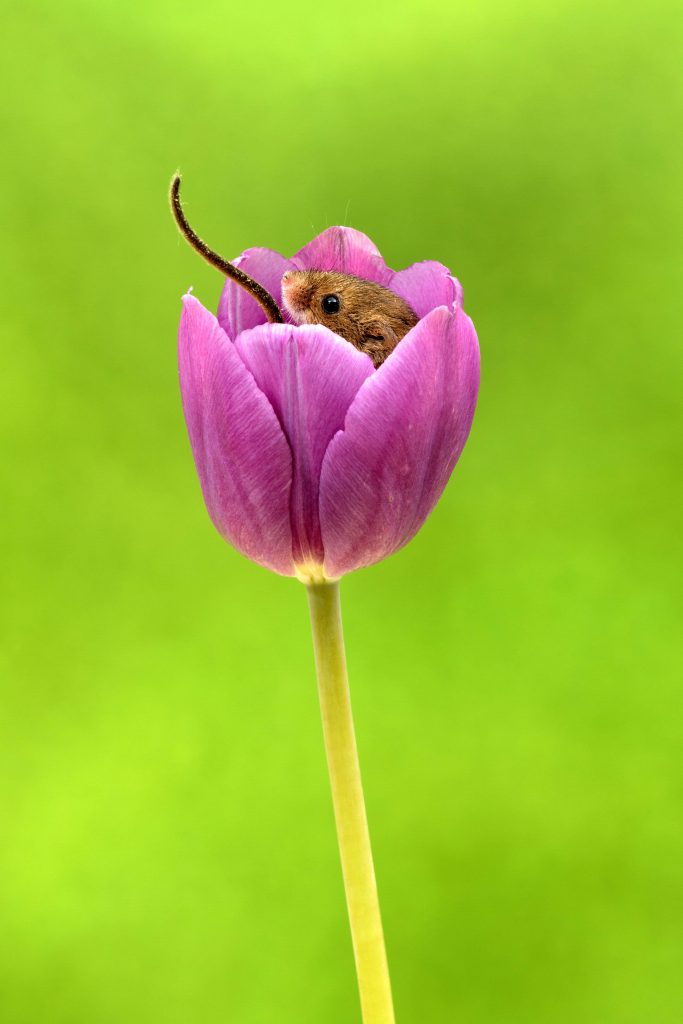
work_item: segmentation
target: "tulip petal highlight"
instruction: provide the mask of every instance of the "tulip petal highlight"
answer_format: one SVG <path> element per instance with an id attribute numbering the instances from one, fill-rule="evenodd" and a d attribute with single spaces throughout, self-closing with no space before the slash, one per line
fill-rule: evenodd
<path id="1" fill-rule="evenodd" d="M 331 441 L 323 461 L 320 486 L 320 522 L 325 555 L 325 573 L 334 578 L 383 559 L 407 543 L 414 536 L 436 504 L 462 451 L 473 420 L 479 381 L 479 347 L 472 322 L 459 307 L 454 313 L 441 306 L 427 315 L 405 337 L 383 365 L 362 386 L 349 409 L 343 430 Z"/>

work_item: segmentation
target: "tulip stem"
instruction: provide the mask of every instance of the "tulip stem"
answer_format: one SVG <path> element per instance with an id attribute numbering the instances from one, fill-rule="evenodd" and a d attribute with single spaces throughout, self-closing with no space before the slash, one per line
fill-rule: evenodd
<path id="1" fill-rule="evenodd" d="M 352 715 L 344 645 L 338 582 L 311 584 L 307 585 L 324 736 L 359 989 L 363 1024 L 395 1024 L 390 982 Z"/>

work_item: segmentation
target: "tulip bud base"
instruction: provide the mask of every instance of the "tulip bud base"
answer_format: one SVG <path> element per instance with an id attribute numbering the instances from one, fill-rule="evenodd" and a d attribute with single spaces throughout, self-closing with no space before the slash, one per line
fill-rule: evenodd
<path id="1" fill-rule="evenodd" d="M 315 562 L 307 562 L 295 564 L 295 575 L 298 580 L 308 586 L 315 585 L 325 585 L 336 581 L 326 576 L 323 565 Z"/>

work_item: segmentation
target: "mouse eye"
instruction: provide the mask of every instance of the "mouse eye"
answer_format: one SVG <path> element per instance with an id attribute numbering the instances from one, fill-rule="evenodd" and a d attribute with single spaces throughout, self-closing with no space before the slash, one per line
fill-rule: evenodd
<path id="1" fill-rule="evenodd" d="M 323 311 L 328 314 L 333 314 L 339 312 L 340 306 L 340 301 L 338 296 L 334 294 L 329 294 L 324 296 L 321 303 Z"/>

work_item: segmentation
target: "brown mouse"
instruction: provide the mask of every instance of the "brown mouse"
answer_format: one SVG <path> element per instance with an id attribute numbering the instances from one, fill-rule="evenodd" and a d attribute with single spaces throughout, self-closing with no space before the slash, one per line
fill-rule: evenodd
<path id="1" fill-rule="evenodd" d="M 305 270 L 285 272 L 282 281 L 282 293 L 284 305 L 296 323 L 322 324 L 370 356 L 377 368 L 381 364 L 404 336 L 418 321 L 418 317 L 404 300 L 383 286 L 352 275 L 332 271 Z"/>
<path id="2" fill-rule="evenodd" d="M 283 300 L 288 312 L 297 323 L 322 324 L 370 356 L 378 368 L 404 336 L 418 321 L 418 317 L 405 301 L 385 287 L 352 275 L 330 271 L 307 270 L 285 272 L 282 281 Z M 283 323 L 283 317 L 275 300 L 263 286 L 207 246 L 188 223 L 180 199 L 181 175 L 177 172 L 172 178 L 169 198 L 173 215 L 179 229 L 187 241 L 202 257 L 252 295 L 262 308 L 267 320 L 272 323 Z"/>

